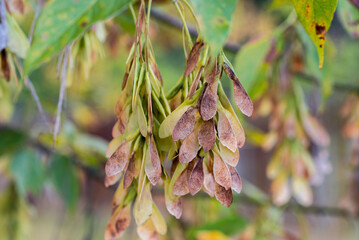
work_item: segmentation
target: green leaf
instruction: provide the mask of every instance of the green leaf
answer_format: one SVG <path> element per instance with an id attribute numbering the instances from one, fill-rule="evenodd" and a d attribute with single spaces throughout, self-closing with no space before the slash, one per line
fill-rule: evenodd
<path id="1" fill-rule="evenodd" d="M 227 0 L 223 1 L 213 0 L 191 0 L 195 10 L 198 15 L 198 19 L 200 27 L 200 33 L 203 38 L 205 42 L 209 44 L 211 48 L 212 54 L 216 56 L 219 52 L 225 43 L 228 37 L 231 23 L 232 15 L 236 7 L 237 0 Z"/>
<path id="2" fill-rule="evenodd" d="M 26 74 L 37 67 L 42 63 L 48 61 L 64 47 L 79 36 L 95 22 L 106 19 L 126 8 L 129 3 L 133 2 L 133 0 L 58 0 L 54 0 L 46 4 L 39 17 L 35 29 L 33 43 L 28 51 L 25 63 L 25 72 Z"/>
<path id="3" fill-rule="evenodd" d="M 294 6 L 297 13 L 298 17 L 304 28 L 307 32 L 316 46 L 319 56 L 319 68 L 322 68 L 324 60 L 324 52 L 325 36 L 331 24 L 337 4 L 337 0 L 291 0 Z"/>
<path id="4" fill-rule="evenodd" d="M 71 161 L 67 156 L 55 154 L 52 159 L 48 170 L 52 181 L 57 191 L 61 196 L 65 202 L 68 207 L 73 211 L 75 207 L 79 196 L 80 190 L 79 182 L 78 181 L 74 167 Z"/>
<path id="5" fill-rule="evenodd" d="M 19 57 L 24 59 L 26 57 L 26 53 L 29 47 L 29 43 L 24 33 L 14 18 L 9 14 L 6 15 L 7 18 L 8 26 L 8 35 L 9 39 L 8 44 L 8 49 Z"/>
<path id="6" fill-rule="evenodd" d="M 348 33 L 353 37 L 359 38 L 359 24 L 355 24 L 359 19 L 359 9 L 357 8 L 347 0 L 343 0 L 338 2 L 338 8 L 339 18 L 342 24 Z"/>
<path id="7" fill-rule="evenodd" d="M 5 153 L 11 152 L 15 150 L 20 149 L 27 138 L 25 134 L 22 132 L 12 129 L 4 127 L 0 127 L 0 156 L 4 154 Z"/>
<path id="8" fill-rule="evenodd" d="M 241 50 L 236 56 L 234 65 L 234 69 L 236 73 L 244 87 L 248 92 L 251 98 L 253 97 L 253 90 L 258 89 L 258 84 L 257 79 L 265 81 L 265 77 L 257 78 L 259 75 L 263 65 L 266 56 L 269 49 L 271 45 L 271 42 L 269 38 L 264 38 L 252 41 L 244 45 Z"/>
<path id="9" fill-rule="evenodd" d="M 43 166 L 39 159 L 36 155 L 34 151 L 29 149 L 26 149 L 16 153 L 12 159 L 10 165 L 10 169 L 14 177 L 17 189 L 21 195 L 25 195 L 28 192 L 39 193 L 43 185 L 45 175 Z"/>
<path id="10" fill-rule="evenodd" d="M 221 218 L 218 220 L 214 222 L 205 223 L 204 225 L 190 229 L 188 233 L 189 238 L 190 238 L 194 239 L 198 232 L 203 231 L 219 231 L 223 233 L 228 236 L 231 236 L 240 233 L 248 224 L 248 220 L 240 216 L 229 216 L 227 217 Z"/>

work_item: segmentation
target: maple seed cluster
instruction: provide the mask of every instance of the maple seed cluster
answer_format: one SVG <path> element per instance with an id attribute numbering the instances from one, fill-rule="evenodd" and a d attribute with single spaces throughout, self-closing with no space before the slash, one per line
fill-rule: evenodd
<path id="1" fill-rule="evenodd" d="M 215 196 L 219 202 L 228 207 L 233 203 L 232 189 L 240 194 L 242 186 L 241 179 L 236 169 L 239 158 L 239 147 L 243 147 L 245 140 L 244 131 L 220 83 L 223 72 L 232 80 L 236 104 L 245 115 L 250 116 L 253 111 L 253 104 L 234 72 L 233 68 L 222 51 L 216 56 L 211 56 L 209 47 L 200 38 L 189 48 L 185 70 L 178 82 L 169 93 L 165 96 L 161 76 L 156 63 L 150 40 L 148 38 L 148 27 L 149 11 L 146 15 L 142 2 L 137 18 L 135 42 L 132 47 L 126 65 L 126 71 L 120 96 L 116 104 L 115 111 L 118 120 L 113 129 L 113 138 L 108 147 L 106 154 L 109 159 L 105 167 L 106 176 L 105 185 L 110 186 L 120 181 L 113 199 L 113 212 L 105 233 L 105 239 L 112 239 L 120 237 L 131 222 L 131 205 L 139 236 L 143 239 L 155 239 L 160 234 L 165 234 L 167 229 L 165 221 L 152 198 L 152 186 L 157 185 L 164 186 L 166 209 L 178 219 L 182 214 L 182 205 L 181 196 L 188 194 L 194 195 L 202 189 L 211 196 Z"/>

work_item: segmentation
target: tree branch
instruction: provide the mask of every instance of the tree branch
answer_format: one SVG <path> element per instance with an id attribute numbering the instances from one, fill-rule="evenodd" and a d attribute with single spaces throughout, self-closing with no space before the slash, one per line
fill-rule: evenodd
<path id="1" fill-rule="evenodd" d="M 178 29 L 182 29 L 183 25 L 180 19 L 178 18 L 162 12 L 156 9 L 152 8 L 151 11 L 151 17 L 164 24 Z M 359 93 L 359 86 L 357 85 L 353 85 L 341 83 L 333 83 L 333 87 L 335 90 L 347 92 L 355 92 Z M 238 53 L 241 49 L 242 46 L 238 44 L 230 42 L 227 42 L 224 47 L 224 49 L 233 53 Z M 308 80 L 311 84 L 314 84 L 320 86 L 320 80 L 315 77 L 314 76 L 303 73 L 304 74 L 299 74 L 304 80 Z M 187 24 L 189 31 L 189 32 L 192 36 L 197 37 L 198 35 L 196 28 L 192 25 L 191 24 Z"/>

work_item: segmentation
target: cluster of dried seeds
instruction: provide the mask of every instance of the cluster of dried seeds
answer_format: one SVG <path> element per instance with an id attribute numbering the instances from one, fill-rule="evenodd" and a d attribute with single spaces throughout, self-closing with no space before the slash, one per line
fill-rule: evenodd
<path id="1" fill-rule="evenodd" d="M 231 206 L 233 199 L 232 190 L 240 193 L 242 186 L 241 179 L 236 169 L 239 158 L 239 147 L 243 147 L 245 140 L 244 131 L 220 83 L 224 71 L 233 82 L 236 104 L 245 115 L 250 116 L 253 110 L 253 104 L 234 72 L 232 67 L 223 52 L 217 56 L 210 56 L 210 48 L 199 38 L 188 52 L 186 65 L 184 73 L 177 84 L 166 96 L 162 86 L 162 79 L 158 69 L 148 35 L 148 20 L 145 24 L 146 15 L 143 2 L 140 6 L 136 24 L 136 36 L 127 61 L 122 91 L 116 104 L 115 111 L 118 120 L 113 129 L 113 139 L 108 146 L 107 153 L 108 161 L 105 166 L 106 178 L 105 186 L 110 186 L 120 181 L 113 200 L 113 213 L 105 232 L 105 239 L 119 238 L 131 222 L 131 208 L 133 204 L 133 215 L 136 222 L 139 236 L 143 239 L 155 239 L 159 234 L 166 234 L 166 224 L 152 197 L 151 188 L 157 184 L 164 186 L 166 208 L 175 218 L 180 218 L 182 211 L 181 196 L 188 194 L 194 195 L 202 189 L 227 207 Z"/>

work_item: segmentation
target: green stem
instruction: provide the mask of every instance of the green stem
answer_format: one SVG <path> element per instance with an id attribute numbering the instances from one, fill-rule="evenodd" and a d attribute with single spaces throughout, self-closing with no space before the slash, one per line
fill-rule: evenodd
<path id="1" fill-rule="evenodd" d="M 192 15 L 195 20 L 196 27 L 198 32 L 199 32 L 199 28 L 200 29 L 198 21 L 195 13 L 192 7 L 188 1 L 187 0 L 183 0 L 183 1 L 187 7 L 190 11 Z"/>
<path id="2" fill-rule="evenodd" d="M 192 42 L 191 35 L 190 35 L 186 21 L 181 9 L 180 8 L 178 3 L 174 3 L 175 6 L 179 14 L 182 21 L 184 30 L 186 35 L 187 40 L 189 49 L 191 49 L 193 44 Z"/>
<path id="3" fill-rule="evenodd" d="M 135 12 L 132 4 L 129 5 L 129 6 L 131 14 L 133 18 L 135 25 L 136 23 L 136 18 L 137 20 L 136 13 Z"/>

